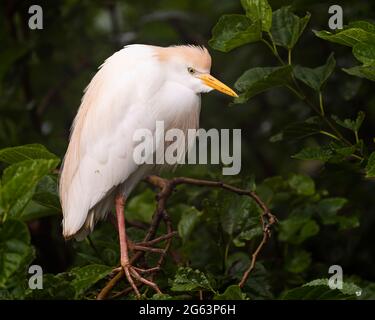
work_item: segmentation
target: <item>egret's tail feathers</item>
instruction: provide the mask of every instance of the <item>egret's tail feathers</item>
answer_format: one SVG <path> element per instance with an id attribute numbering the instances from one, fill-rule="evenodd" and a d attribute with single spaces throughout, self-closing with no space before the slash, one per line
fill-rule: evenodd
<path id="1" fill-rule="evenodd" d="M 93 230 L 95 223 L 95 211 L 91 210 L 87 216 L 86 220 L 84 224 L 71 238 L 73 237 L 75 240 L 80 241 L 84 240 Z"/>
<path id="2" fill-rule="evenodd" d="M 68 215 L 64 218 L 63 223 L 63 234 L 64 238 L 68 240 L 73 238 L 79 241 L 83 240 L 93 231 L 94 227 L 98 221 L 105 219 L 107 215 L 111 210 L 114 200 L 113 195 L 109 195 L 97 204 L 89 211 L 85 220 L 83 223 L 78 223 L 75 221 L 71 221 L 67 218 L 74 216 L 75 215 Z"/>
<path id="3" fill-rule="evenodd" d="M 64 217 L 62 223 L 63 231 L 63 235 L 65 239 L 70 239 L 74 237 L 76 233 L 80 231 L 80 230 L 85 224 L 90 215 L 88 214 L 82 214 L 76 210 L 77 211 L 73 212 L 70 210 L 66 210 L 64 213 Z M 83 215 L 85 220 L 84 220 L 79 217 L 83 217 Z"/>

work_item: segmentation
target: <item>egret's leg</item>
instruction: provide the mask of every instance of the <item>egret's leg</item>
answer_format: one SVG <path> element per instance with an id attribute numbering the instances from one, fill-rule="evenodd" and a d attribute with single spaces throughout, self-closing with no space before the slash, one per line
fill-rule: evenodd
<path id="1" fill-rule="evenodd" d="M 127 279 L 138 297 L 140 296 L 138 289 L 133 280 L 130 274 L 129 268 L 130 266 L 128 251 L 126 232 L 125 220 L 124 215 L 124 207 L 125 199 L 121 194 L 116 197 L 116 212 L 118 227 L 120 246 L 121 265 L 123 268 Z"/>
<path id="2" fill-rule="evenodd" d="M 140 276 L 138 272 L 140 269 L 131 266 L 128 253 L 128 242 L 126 234 L 126 230 L 124 214 L 124 207 L 125 201 L 123 195 L 118 195 L 116 198 L 116 211 L 118 227 L 120 245 L 121 265 L 124 271 L 126 277 L 133 289 L 138 298 L 141 296 L 138 289 L 134 282 L 133 277 L 137 280 L 153 288 L 157 293 L 161 293 L 158 287 L 155 283 Z"/>

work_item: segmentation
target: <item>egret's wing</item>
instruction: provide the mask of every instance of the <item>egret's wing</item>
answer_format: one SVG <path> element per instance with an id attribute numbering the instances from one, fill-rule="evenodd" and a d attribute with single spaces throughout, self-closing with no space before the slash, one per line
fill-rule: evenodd
<path id="1" fill-rule="evenodd" d="M 64 236 L 69 237 L 75 234 L 83 225 L 87 217 L 88 212 L 112 190 L 138 169 L 133 160 L 133 132 L 139 128 L 149 128 L 155 125 L 151 117 L 146 116 L 150 112 L 152 98 L 163 84 L 162 72 L 156 70 L 160 66 L 152 61 L 154 58 L 149 46 L 133 45 L 121 50 L 106 60 L 87 88 L 77 115 L 74 121 L 70 142 L 65 157 L 60 180 L 60 195 L 64 218 L 63 222 Z"/>

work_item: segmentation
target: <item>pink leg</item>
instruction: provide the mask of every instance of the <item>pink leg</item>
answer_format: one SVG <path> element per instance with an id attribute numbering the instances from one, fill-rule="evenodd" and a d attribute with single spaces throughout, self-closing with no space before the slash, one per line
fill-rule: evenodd
<path id="1" fill-rule="evenodd" d="M 123 195 L 118 195 L 115 200 L 116 204 L 116 211 L 119 237 L 120 245 L 121 265 L 124 271 L 126 277 L 133 289 L 137 297 L 140 298 L 140 294 L 138 289 L 134 282 L 133 277 L 140 282 L 149 286 L 153 288 L 157 293 L 161 293 L 158 287 L 155 283 L 148 280 L 140 276 L 138 272 L 140 269 L 132 267 L 130 263 L 128 252 L 128 242 L 126 234 L 126 230 L 124 214 L 124 207 L 125 201 Z"/>
<path id="2" fill-rule="evenodd" d="M 124 207 L 125 201 L 124 199 L 121 195 L 116 197 L 116 210 L 118 229 L 120 245 L 121 261 L 121 265 L 125 266 L 130 264 L 129 263 L 128 254 L 128 249 L 126 235 L 126 230 L 124 214 Z"/>

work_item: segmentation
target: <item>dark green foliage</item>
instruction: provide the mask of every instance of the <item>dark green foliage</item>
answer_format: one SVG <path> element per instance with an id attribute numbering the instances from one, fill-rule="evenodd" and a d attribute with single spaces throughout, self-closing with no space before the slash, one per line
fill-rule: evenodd
<path id="1" fill-rule="evenodd" d="M 308 12 L 305 17 L 301 18 L 296 15 L 292 12 L 290 7 L 283 7 L 275 11 L 274 10 L 272 17 L 272 22 L 273 20 L 271 31 L 274 42 L 278 45 L 284 47 L 288 49 L 293 49 L 305 28 L 310 19 L 310 15 Z"/>
<path id="2" fill-rule="evenodd" d="M 213 74 L 229 84 L 233 83 L 240 96 L 226 109 L 229 100 L 215 94 L 203 97 L 202 126 L 206 128 L 242 128 L 242 170 L 239 176 L 223 177 L 218 166 L 184 166 L 172 175 L 218 180 L 256 191 L 278 219 L 272 230 L 272 236 L 257 258 L 256 266 L 242 289 L 238 285 L 263 235 L 259 208 L 253 200 L 224 190 L 183 186 L 169 199 L 168 208 L 174 229 L 178 231 L 162 269 L 154 278 L 164 294 L 142 290 L 144 298 L 159 300 L 178 299 L 289 299 L 371 299 L 375 298 L 374 209 L 375 150 L 374 146 L 375 104 L 374 88 L 375 74 L 375 24 L 360 15 L 375 9 L 373 4 L 353 3 L 350 10 L 344 10 L 347 26 L 339 31 L 311 30 L 327 28 L 327 4 L 303 1 L 280 7 L 280 2 L 261 0 L 221 1 L 144 1 L 112 5 L 77 1 L 57 2 L 55 7 L 45 5 L 45 31 L 28 33 L 29 38 L 14 38 L 4 21 L 12 22 L 17 30 L 21 28 L 18 15 L 28 8 L 21 2 L 15 9 L 17 17 L 4 12 L 8 19 L 0 19 L 0 35 L 3 44 L 0 48 L 0 170 L 0 299 L 94 299 L 119 263 L 119 248 L 116 230 L 108 220 L 99 223 L 89 238 L 81 242 L 64 242 L 61 235 L 61 211 L 57 190 L 57 170 L 66 149 L 69 128 L 83 90 L 99 65 L 115 50 L 130 42 L 164 45 L 187 42 L 205 43 L 211 31 L 212 37 L 208 42 L 213 59 Z M 126 217 L 129 222 L 128 235 L 132 241 L 142 241 L 146 231 L 136 225 L 148 227 L 155 209 L 155 192 L 142 183 L 127 202 Z M 342 265 L 344 273 L 344 288 L 332 290 L 328 285 L 328 268 L 335 264 Z M 37 263 L 43 267 L 43 290 L 30 290 L 28 267 Z M 158 257 L 148 252 L 142 264 L 153 265 Z M 113 289 L 114 294 L 124 289 L 126 284 L 123 280 Z M 135 299 L 134 294 L 129 294 L 118 299 Z M 162 226 L 156 236 L 166 232 Z M 120 21 L 108 22 L 119 15 Z"/>
<path id="3" fill-rule="evenodd" d="M 273 87 L 280 86 L 288 82 L 288 78 L 292 70 L 291 66 L 284 66 L 280 67 L 259 67 L 253 68 L 247 71 L 237 80 L 234 87 L 242 93 L 234 102 L 243 103 L 254 96 L 268 89 Z"/>
<path id="4" fill-rule="evenodd" d="M 188 292 L 202 290 L 208 291 L 215 292 L 208 278 L 205 274 L 198 270 L 194 270 L 191 268 L 188 267 L 184 268 L 179 268 L 176 273 L 175 277 L 172 284 L 171 290 L 177 292 Z"/>
<path id="5" fill-rule="evenodd" d="M 334 69 L 336 64 L 336 62 L 332 53 L 327 60 L 326 64 L 320 67 L 314 68 L 310 68 L 304 67 L 297 65 L 293 71 L 296 78 L 300 80 L 313 89 L 320 92 L 322 87 L 330 76 Z"/>
<path id="6" fill-rule="evenodd" d="M 213 37 L 210 41 L 210 45 L 217 50 L 227 52 L 231 50 L 244 44 L 254 42 L 260 40 L 261 36 L 261 25 L 259 21 L 253 21 L 245 16 L 241 15 L 236 15 L 225 15 L 221 17 L 218 23 L 213 30 Z"/>
<path id="7" fill-rule="evenodd" d="M 282 299 L 287 300 L 341 300 L 354 299 L 357 293 L 360 294 L 360 288 L 352 284 L 344 283 L 342 289 L 336 289 L 332 290 L 328 285 L 328 279 L 317 279 L 304 285 L 299 288 L 293 289 L 288 291 L 283 294 Z"/>

